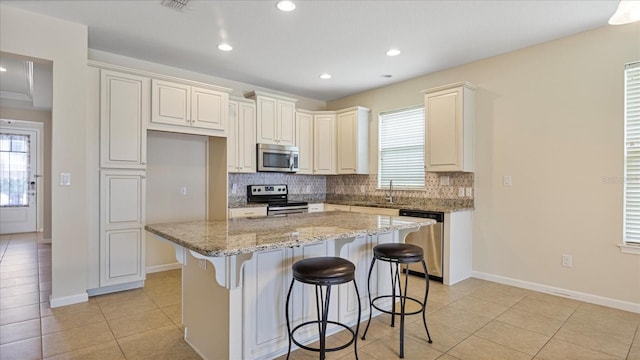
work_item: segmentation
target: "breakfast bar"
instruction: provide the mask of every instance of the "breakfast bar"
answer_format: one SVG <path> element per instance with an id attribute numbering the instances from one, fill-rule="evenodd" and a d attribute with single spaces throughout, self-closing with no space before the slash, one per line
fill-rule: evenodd
<path id="1" fill-rule="evenodd" d="M 372 256 L 371 249 L 378 244 L 404 241 L 407 234 L 434 223 L 432 219 L 425 219 L 343 212 L 338 211 L 288 216 L 154 224 L 145 226 L 146 230 L 161 239 L 173 243 L 177 259 L 182 265 L 182 317 L 186 341 L 205 359 L 255 359 L 272 358 L 286 353 L 288 342 L 284 311 L 285 297 L 291 277 L 291 265 L 300 259 L 319 256 L 338 256 L 348 259 L 356 265 L 356 281 L 361 289 L 366 289 L 368 267 Z M 353 293 L 338 287 L 330 311 L 344 323 L 354 325 L 357 318 L 357 299 Z M 292 302 L 294 306 L 292 320 L 299 323 L 315 316 L 315 296 L 301 289 L 295 289 Z M 372 297 L 391 286 L 388 276 L 377 276 L 377 270 L 373 275 Z M 311 343 L 317 336 L 309 332 L 304 340 Z M 363 304 L 368 304 L 366 290 L 360 293 Z M 369 308 L 363 306 L 362 315 L 368 315 Z M 337 332 L 339 328 L 332 328 L 328 332 Z"/>

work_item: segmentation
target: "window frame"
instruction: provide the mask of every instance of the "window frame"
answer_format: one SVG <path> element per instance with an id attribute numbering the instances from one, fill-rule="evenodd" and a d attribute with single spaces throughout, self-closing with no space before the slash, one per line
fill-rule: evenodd
<path id="1" fill-rule="evenodd" d="M 640 193 L 637 192 L 640 188 L 640 149 L 640 61 L 625 64 L 624 79 L 624 136 L 623 197 L 623 218 L 622 243 L 618 245 L 623 253 L 637 254 L 640 255 L 640 234 L 634 236 L 630 236 L 631 228 L 640 229 L 640 205 L 629 205 L 630 202 L 640 204 Z M 628 151 L 635 150 L 631 156 Z M 633 83 L 629 82 L 633 76 Z M 634 215 L 629 215 L 629 213 L 637 213 Z M 634 110 L 630 109 L 634 106 Z"/>

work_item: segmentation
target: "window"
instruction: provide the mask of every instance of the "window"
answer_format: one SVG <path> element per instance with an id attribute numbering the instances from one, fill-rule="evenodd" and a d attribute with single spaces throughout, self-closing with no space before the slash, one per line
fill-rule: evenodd
<path id="1" fill-rule="evenodd" d="M 29 178 L 30 174 L 29 163 L 29 135 L 24 135 L 0 134 L 0 206 L 5 207 L 23 207 L 29 205 L 28 194 Z"/>
<path id="2" fill-rule="evenodd" d="M 625 69 L 625 141 L 624 208 L 624 243 L 632 245 L 640 245 L 640 62 L 628 64 Z"/>
<path id="3" fill-rule="evenodd" d="M 424 127 L 424 107 L 416 107 L 396 111 L 381 113 L 379 117 L 379 165 L 378 188 L 387 188 L 389 183 L 392 179 L 394 188 L 417 189 L 423 189 L 425 185 L 424 154 Z"/>

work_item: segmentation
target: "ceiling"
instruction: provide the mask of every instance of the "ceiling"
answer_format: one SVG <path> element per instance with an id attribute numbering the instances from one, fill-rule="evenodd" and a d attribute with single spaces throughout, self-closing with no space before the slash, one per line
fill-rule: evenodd
<path id="1" fill-rule="evenodd" d="M 39 61 L 5 53 L 0 53 L 0 66 L 7 71 L 0 72 L 0 106 L 18 108 L 50 111 L 52 102 L 52 66 L 50 62 Z"/>
<path id="2" fill-rule="evenodd" d="M 95 1 L 22 1 L 2 0 L 4 4 L 88 25 L 90 48 L 132 57 L 319 100 L 327 101 L 555 39 L 606 25 L 618 4 L 618 0 L 599 0 L 543 1 L 538 0 L 496 1 L 328 1 L 298 0 L 294 11 L 286 13 L 275 8 L 275 0 L 213 1 L 191 0 L 185 8 L 178 10 L 161 5 L 162 0 Z M 234 46 L 231 52 L 223 52 L 216 48 L 222 41 Z M 389 48 L 400 49 L 400 55 L 393 57 L 384 55 Z M 333 76 L 328 80 L 319 79 L 319 75 L 326 72 Z"/>

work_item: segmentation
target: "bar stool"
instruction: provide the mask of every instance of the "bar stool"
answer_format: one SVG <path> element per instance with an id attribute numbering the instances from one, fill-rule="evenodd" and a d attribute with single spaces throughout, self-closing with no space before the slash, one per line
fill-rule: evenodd
<path id="1" fill-rule="evenodd" d="M 348 260 L 338 257 L 317 257 L 300 260 L 292 266 L 293 276 L 286 300 L 285 310 L 289 342 L 287 360 L 290 356 L 292 343 L 303 349 L 320 353 L 320 360 L 324 360 L 326 353 L 341 350 L 353 344 L 356 359 L 358 359 L 357 348 L 357 336 L 359 329 L 361 306 L 359 294 L 355 279 L 355 265 Z M 346 325 L 336 321 L 328 320 L 329 304 L 332 286 L 349 282 L 353 280 L 358 306 L 358 319 L 355 331 Z M 304 322 L 291 329 L 289 317 L 289 304 L 293 286 L 296 280 L 302 283 L 315 285 L 317 320 Z M 326 348 L 326 332 L 328 323 L 337 325 L 351 332 L 352 338 L 346 344 L 332 348 Z M 318 325 L 320 348 L 313 348 L 300 343 L 294 338 L 295 331 L 310 325 Z"/>
<path id="2" fill-rule="evenodd" d="M 400 243 L 392 243 L 388 244 L 381 244 L 374 247 L 373 252 L 374 254 L 369 271 L 368 278 L 368 293 L 370 301 L 370 308 L 369 319 L 362 338 L 364 340 L 371 322 L 373 308 L 385 313 L 392 315 L 391 322 L 391 326 L 395 327 L 395 316 L 400 315 L 400 358 L 404 358 L 404 338 L 405 316 L 422 313 L 423 322 L 427 335 L 429 343 L 432 343 L 426 320 L 426 306 L 429 289 L 429 278 L 422 248 L 416 245 Z M 390 271 L 392 283 L 392 295 L 381 295 L 371 299 L 371 276 L 376 260 L 384 261 L 390 263 Z M 424 298 L 423 302 L 407 295 L 407 289 L 409 273 L 408 264 L 417 262 L 421 262 L 424 269 L 426 285 Z M 391 310 L 382 309 L 374 303 L 377 301 L 392 298 Z M 405 312 L 407 299 L 419 305 L 420 309 L 410 312 Z M 400 273 L 399 269 L 401 264 L 405 265 L 405 273 L 404 294 L 400 285 Z M 400 302 L 400 311 L 395 310 L 396 297 L 398 298 Z M 398 287 L 398 295 L 396 295 L 396 287 Z"/>

